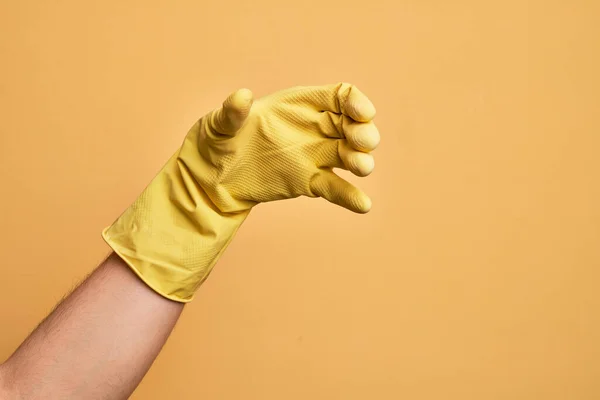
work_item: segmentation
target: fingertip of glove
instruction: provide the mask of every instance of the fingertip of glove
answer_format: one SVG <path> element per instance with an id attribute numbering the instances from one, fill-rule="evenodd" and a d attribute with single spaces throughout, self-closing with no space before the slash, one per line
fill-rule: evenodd
<path id="1" fill-rule="evenodd" d="M 358 176 L 365 177 L 371 174 L 375 167 L 375 162 L 373 156 L 369 154 L 363 153 L 357 153 L 355 157 L 356 169 Z"/>
<path id="2" fill-rule="evenodd" d="M 242 107 L 246 106 L 248 103 L 252 102 L 253 98 L 253 94 L 251 90 L 246 88 L 241 88 L 235 92 L 232 100 L 234 101 L 234 105 Z"/>
<path id="3" fill-rule="evenodd" d="M 251 106 L 253 101 L 253 94 L 250 90 L 246 88 L 242 88 L 237 90 L 229 95 L 223 104 L 224 109 L 234 113 L 239 114 L 245 115 Z"/>
<path id="4" fill-rule="evenodd" d="M 373 172 L 375 165 L 374 157 L 370 154 L 356 151 L 352 151 L 345 154 L 340 154 L 346 165 L 349 170 L 356 175 L 362 177 L 366 177 Z"/>
<path id="5" fill-rule="evenodd" d="M 357 205 L 357 210 L 356 208 L 357 213 L 361 214 L 365 214 L 369 212 L 371 210 L 372 206 L 372 201 L 368 196 L 364 195 L 363 195 L 360 202 Z"/>
<path id="6" fill-rule="evenodd" d="M 368 122 L 374 119 L 376 114 L 376 110 L 373 104 L 366 95 L 359 90 L 356 86 L 351 86 L 350 92 L 348 97 L 348 101 L 347 105 L 350 116 L 354 119 L 359 122 Z"/>
<path id="7" fill-rule="evenodd" d="M 353 109 L 354 113 L 357 122 L 368 122 L 374 119 L 376 115 L 376 110 L 373 104 L 367 99 L 362 99 L 354 101 L 350 104 Z"/>

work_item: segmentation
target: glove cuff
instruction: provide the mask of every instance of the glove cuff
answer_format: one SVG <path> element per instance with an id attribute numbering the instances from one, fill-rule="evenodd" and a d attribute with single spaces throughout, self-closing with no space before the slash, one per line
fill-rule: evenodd
<path id="1" fill-rule="evenodd" d="M 164 297 L 177 302 L 188 302 L 192 300 L 195 292 L 209 275 L 220 256 L 225 250 L 251 210 L 233 213 L 224 213 L 216 207 L 198 183 L 183 169 L 179 168 L 175 154 L 132 205 L 110 226 L 103 230 L 102 237 L 106 242 L 149 287 Z"/>

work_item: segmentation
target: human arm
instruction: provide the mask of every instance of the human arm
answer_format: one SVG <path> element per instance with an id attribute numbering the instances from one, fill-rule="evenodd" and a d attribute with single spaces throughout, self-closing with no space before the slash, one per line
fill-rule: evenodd
<path id="1" fill-rule="evenodd" d="M 159 295 L 138 279 L 121 259 L 112 253 L 86 280 L 61 302 L 49 316 L 38 326 L 7 361 L 0 366 L 0 399 L 127 399 L 148 370 L 170 334 L 185 305 L 169 300 Z"/>
<path id="2" fill-rule="evenodd" d="M 3 367 L 0 377 L 13 393 L 28 392 L 56 390 L 43 398 L 76 392 L 75 398 L 120 398 L 131 393 L 156 356 L 181 311 L 182 305 L 171 302 L 189 302 L 254 206 L 261 203 L 303 196 L 319 197 L 358 213 L 369 212 L 371 201 L 366 194 L 334 173 L 332 168 L 344 168 L 359 176 L 366 176 L 373 170 L 374 162 L 370 153 L 379 143 L 379 134 L 372 120 L 375 115 L 374 105 L 351 84 L 340 83 L 326 86 L 290 88 L 254 101 L 251 91 L 243 89 L 231 94 L 221 107 L 205 115 L 191 128 L 182 145 L 138 198 L 112 225 L 103 231 L 103 237 L 119 257 L 113 256 L 57 309 L 32 335 Z M 131 287 L 121 287 L 125 284 L 114 277 L 125 273 Z M 125 263 L 130 269 L 127 275 L 123 267 Z M 138 313 L 142 319 L 128 318 Z M 73 364 L 79 370 L 70 374 Z"/>

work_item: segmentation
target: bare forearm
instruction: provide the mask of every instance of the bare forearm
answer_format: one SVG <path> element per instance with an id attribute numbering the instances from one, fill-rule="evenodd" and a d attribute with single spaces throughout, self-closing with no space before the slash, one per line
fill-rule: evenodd
<path id="1" fill-rule="evenodd" d="M 132 393 L 150 367 L 172 330 L 183 308 L 183 304 L 168 300 L 157 294 L 136 277 L 118 256 L 113 254 L 48 316 L 5 363 L 0 368 L 0 384 L 11 398 L 44 399 L 82 398 L 89 399 L 125 399 Z"/>

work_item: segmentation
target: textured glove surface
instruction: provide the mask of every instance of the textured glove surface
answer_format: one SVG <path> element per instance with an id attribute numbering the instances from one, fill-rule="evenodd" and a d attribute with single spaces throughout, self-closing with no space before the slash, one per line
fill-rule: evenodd
<path id="1" fill-rule="evenodd" d="M 199 285 L 205 280 L 219 256 L 225 249 L 253 206 L 259 203 L 302 196 L 321 197 L 355 212 L 364 213 L 369 211 L 372 202 L 363 192 L 335 174 L 331 168 L 345 168 L 360 176 L 366 176 L 373 170 L 374 162 L 370 152 L 379 144 L 379 134 L 373 122 L 375 107 L 354 85 L 340 83 L 332 85 L 290 88 L 253 101 L 252 94 L 247 88 L 236 91 L 227 98 L 221 107 L 202 117 L 189 131 L 181 148 L 176 152 L 134 203 L 112 225 L 103 231 L 104 239 L 150 287 L 163 296 L 181 302 L 190 301 Z"/>

